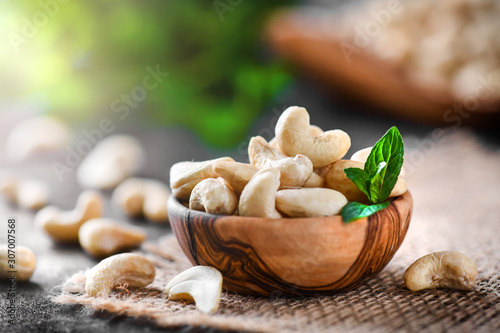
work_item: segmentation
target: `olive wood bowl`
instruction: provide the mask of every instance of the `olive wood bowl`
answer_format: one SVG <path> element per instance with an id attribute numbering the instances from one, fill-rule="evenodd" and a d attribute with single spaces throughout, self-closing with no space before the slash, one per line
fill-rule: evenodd
<path id="1" fill-rule="evenodd" d="M 172 195 L 167 203 L 170 221 L 173 231 L 185 255 L 195 265 L 206 265 L 214 267 L 222 273 L 226 290 L 244 294 L 271 296 L 294 295 L 328 295 L 355 288 L 363 281 L 379 273 L 393 257 L 403 241 L 409 226 L 412 213 L 413 203 L 411 194 L 407 192 L 392 201 L 388 207 L 369 217 L 345 224 L 340 216 L 313 218 L 288 218 L 274 219 L 234 216 L 215 215 L 189 209 Z"/>

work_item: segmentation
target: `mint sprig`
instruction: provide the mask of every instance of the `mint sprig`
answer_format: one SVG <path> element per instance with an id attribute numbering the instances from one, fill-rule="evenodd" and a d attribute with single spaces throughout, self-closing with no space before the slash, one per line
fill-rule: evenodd
<path id="1" fill-rule="evenodd" d="M 356 202 L 350 202 L 343 208 L 341 213 L 345 223 L 369 216 L 376 212 L 385 208 L 389 205 L 388 198 L 397 181 L 403 163 L 404 149 L 404 144 L 401 135 L 396 127 L 392 126 L 385 134 L 375 145 L 372 149 L 364 165 L 364 169 L 356 168 L 347 168 L 344 171 L 347 176 L 367 197 L 371 205 L 366 205 Z"/>
<path id="2" fill-rule="evenodd" d="M 377 204 L 367 205 L 357 202 L 354 201 L 350 202 L 342 209 L 341 214 L 343 219 L 346 223 L 362 218 L 369 216 L 380 210 L 387 208 L 389 204 L 389 201 Z"/>

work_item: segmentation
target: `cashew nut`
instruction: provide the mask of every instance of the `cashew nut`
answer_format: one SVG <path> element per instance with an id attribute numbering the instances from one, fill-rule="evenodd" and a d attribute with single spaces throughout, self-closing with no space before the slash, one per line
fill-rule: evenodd
<path id="1" fill-rule="evenodd" d="M 464 254 L 454 251 L 443 251 L 429 254 L 420 258 L 408 267 L 404 274 L 404 279 L 406 287 L 412 291 L 417 291 L 425 289 L 444 288 L 450 288 L 462 290 L 471 290 L 474 285 L 478 271 L 474 262 Z"/>
<path id="2" fill-rule="evenodd" d="M 78 232 L 82 224 L 91 219 L 102 216 L 103 204 L 103 200 L 101 195 L 97 192 L 89 190 L 84 192 L 80 195 L 73 211 L 63 211 L 59 208 L 54 206 L 48 206 L 39 211 L 34 218 L 35 224 L 39 226 L 53 239 L 60 242 L 78 242 Z"/>
<path id="3" fill-rule="evenodd" d="M 236 162 L 218 162 L 213 165 L 213 169 L 216 175 L 224 179 L 224 180 L 233 190 L 237 196 L 240 196 L 244 188 L 253 176 L 258 170 L 254 165 Z"/>
<path id="4" fill-rule="evenodd" d="M 200 162 L 180 162 L 173 165 L 170 170 L 170 186 L 174 195 L 179 199 L 188 201 L 192 190 L 201 180 L 208 178 L 216 178 L 217 176 L 213 169 L 213 164 L 220 162 L 234 162 L 233 158 L 227 157 L 226 157 Z"/>
<path id="5" fill-rule="evenodd" d="M 349 160 L 340 160 L 333 163 L 330 168 L 325 178 L 327 187 L 335 190 L 340 192 L 350 201 L 367 202 L 367 198 L 365 194 L 345 175 L 344 169 L 349 168 L 358 168 L 363 169 L 364 167 L 363 163 Z"/>
<path id="6" fill-rule="evenodd" d="M 345 196 L 341 193 L 334 190 L 322 188 L 303 188 L 299 189 L 293 189 L 281 190 L 276 193 L 276 209 L 290 217 L 313 217 L 330 216 L 339 214 L 341 210 L 348 202 Z"/>
<path id="7" fill-rule="evenodd" d="M 149 220 L 160 223 L 168 221 L 168 213 L 166 203 L 170 194 L 170 190 L 163 182 L 151 179 L 139 178 L 129 178 L 121 183 L 113 192 L 113 200 L 124 210 L 126 214 L 132 217 L 137 217 L 143 215 Z"/>
<path id="8" fill-rule="evenodd" d="M 347 168 L 357 168 L 364 169 L 364 164 L 360 162 L 349 160 L 339 160 L 332 164 L 326 176 L 326 185 L 327 187 L 338 191 L 345 195 L 349 201 L 367 202 L 367 197 L 347 176 L 344 171 Z M 393 197 L 401 195 L 406 192 L 407 188 L 406 183 L 402 178 L 399 177 L 394 187 L 389 196 L 389 197 Z"/>
<path id="9" fill-rule="evenodd" d="M 363 163 L 363 165 L 366 161 L 373 147 L 368 147 L 357 151 L 351 156 L 350 160 L 351 160 Z"/>
<path id="10" fill-rule="evenodd" d="M 314 171 L 311 175 L 311 176 L 304 185 L 304 187 L 309 188 L 319 188 L 324 187 L 325 183 L 325 179 L 316 173 Z"/>
<path id="11" fill-rule="evenodd" d="M 8 200 L 19 205 L 20 206 L 29 209 L 36 210 L 46 205 L 49 195 L 49 191 L 47 183 L 41 180 L 29 179 L 21 179 L 11 176 L 4 176 L 0 181 L 0 191 L 4 196 Z"/>
<path id="12" fill-rule="evenodd" d="M 146 238 L 146 233 L 141 229 L 124 226 L 112 220 L 104 218 L 95 218 L 84 223 L 80 228 L 78 236 L 80 244 L 84 250 L 95 257 L 105 257 L 132 248 L 138 247 Z"/>
<path id="13" fill-rule="evenodd" d="M 305 108 L 297 107 L 289 107 L 289 108 L 283 112 L 277 122 L 275 131 L 279 146 L 285 155 L 292 156 L 298 154 L 302 154 L 308 157 L 312 162 L 315 168 L 326 166 L 342 158 L 349 149 L 351 144 L 349 136 L 344 132 L 340 130 L 333 130 L 325 132 L 316 137 L 310 134 L 310 122 L 309 115 Z"/>
<path id="14" fill-rule="evenodd" d="M 310 135 L 314 137 L 317 137 L 324 133 L 324 131 L 319 127 L 315 125 L 310 125 L 309 128 Z M 274 148 L 279 150 L 282 151 L 279 145 L 278 141 L 276 137 L 274 137 L 269 141 L 269 145 Z"/>
<path id="15" fill-rule="evenodd" d="M 135 173 L 142 165 L 145 154 L 141 145 L 134 137 L 126 135 L 115 135 L 107 138 L 98 143 L 94 148 L 82 161 L 77 170 L 77 179 L 79 184 L 83 187 L 101 189 L 110 189 L 115 187 L 121 182 Z"/>
<path id="16" fill-rule="evenodd" d="M 36 267 L 36 259 L 33 253 L 29 248 L 22 246 L 17 246 L 14 248 L 9 248 L 7 244 L 0 245 L 0 278 L 10 278 L 13 274 L 18 282 L 26 281 L 30 279 Z M 13 271 L 16 273 L 11 273 Z"/>
<path id="17" fill-rule="evenodd" d="M 165 291 L 169 296 L 169 300 L 183 300 L 194 301 L 198 310 L 209 314 L 214 313 L 218 310 L 220 302 L 223 278 L 220 272 L 215 268 L 208 266 L 194 266 L 184 271 L 173 278 L 167 285 Z"/>
<path id="18" fill-rule="evenodd" d="M 275 209 L 275 195 L 280 186 L 280 170 L 273 168 L 266 168 L 258 171 L 252 178 L 244 189 L 240 197 L 239 208 L 239 215 L 243 216 L 247 216 L 271 218 L 281 218 L 281 214 Z"/>
<path id="19" fill-rule="evenodd" d="M 69 142 L 70 136 L 70 130 L 66 124 L 52 117 L 46 116 L 38 116 L 26 120 L 18 124 L 11 130 L 6 139 L 5 146 L 6 155 L 13 160 L 23 160 L 38 152 L 54 151 L 62 149 Z"/>
<path id="20" fill-rule="evenodd" d="M 203 180 L 195 186 L 191 194 L 189 204 L 189 208 L 195 210 L 204 211 L 208 213 L 226 215 L 233 215 L 238 206 L 238 199 L 236 195 L 226 184 L 222 178 L 209 178 Z"/>
<path id="21" fill-rule="evenodd" d="M 313 170 L 313 166 L 310 160 L 305 156 L 299 154 L 292 158 L 285 155 L 278 150 L 270 146 L 265 139 L 259 136 L 251 138 L 248 149 L 250 163 L 260 169 L 265 168 L 275 168 L 279 170 L 281 174 L 281 178 L 280 180 L 282 188 L 293 187 L 300 187 L 304 185 L 311 176 Z"/>
<path id="22" fill-rule="evenodd" d="M 88 295 L 95 297 L 104 297 L 108 296 L 113 288 L 122 284 L 126 284 L 132 288 L 143 287 L 148 285 L 154 281 L 155 275 L 155 268 L 151 262 L 142 255 L 131 253 L 124 253 L 111 256 L 103 260 L 89 271 L 86 276 L 85 289 Z"/>

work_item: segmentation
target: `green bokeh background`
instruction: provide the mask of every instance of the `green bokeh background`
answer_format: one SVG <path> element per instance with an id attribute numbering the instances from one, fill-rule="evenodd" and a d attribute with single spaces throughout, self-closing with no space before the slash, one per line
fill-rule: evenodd
<path id="1" fill-rule="evenodd" d="M 159 67 L 170 74 L 157 88 L 149 92 L 147 97 L 134 112 L 140 112 L 144 121 L 165 125 L 181 124 L 193 130 L 209 144 L 224 147 L 236 145 L 246 136 L 252 121 L 292 79 L 279 62 L 270 57 L 262 40 L 265 22 L 271 12 L 294 2 L 289 0 L 269 1 L 261 0 L 221 1 L 111 0 L 64 0 L 41 0 L 51 8 L 48 12 L 38 1 L 4 1 L 0 25 L 6 46 L 0 53 L 4 76 L 0 98 L 26 99 L 35 97 L 43 102 L 49 112 L 58 114 L 70 121 L 77 122 L 96 114 L 110 112 L 113 101 L 142 83 L 147 67 Z M 35 34 L 25 34 L 28 21 L 35 26 Z"/>

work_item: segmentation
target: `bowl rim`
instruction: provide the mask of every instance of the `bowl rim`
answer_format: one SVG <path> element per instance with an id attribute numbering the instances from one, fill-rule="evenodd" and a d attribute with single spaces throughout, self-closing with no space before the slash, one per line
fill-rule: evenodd
<path id="1" fill-rule="evenodd" d="M 408 189 L 406 192 L 396 197 L 388 198 L 390 202 L 389 206 L 382 210 L 378 211 L 370 216 L 349 222 L 344 222 L 341 215 L 339 214 L 329 216 L 307 217 L 283 217 L 274 219 L 272 218 L 246 216 L 242 216 L 233 214 L 231 215 L 215 214 L 191 209 L 183 204 L 188 202 L 179 199 L 173 195 L 171 195 L 167 202 L 167 205 L 174 205 L 180 209 L 176 211 L 181 210 L 188 213 L 190 217 L 194 215 L 198 216 L 202 216 L 206 218 L 225 218 L 240 219 L 249 221 L 254 220 L 268 220 L 269 222 L 288 221 L 292 220 L 296 221 L 300 220 L 311 221 L 319 219 L 329 219 L 333 220 L 340 219 L 345 225 L 354 222 L 358 222 L 369 219 L 382 214 L 381 212 L 396 206 L 401 201 L 405 201 L 409 202 L 410 206 L 413 207 L 413 197 Z M 171 210 L 169 208 L 169 215 Z"/>

